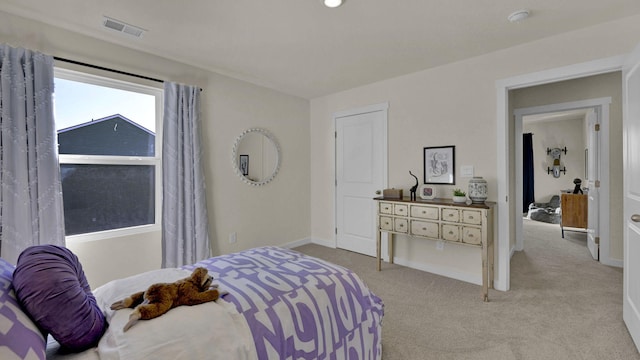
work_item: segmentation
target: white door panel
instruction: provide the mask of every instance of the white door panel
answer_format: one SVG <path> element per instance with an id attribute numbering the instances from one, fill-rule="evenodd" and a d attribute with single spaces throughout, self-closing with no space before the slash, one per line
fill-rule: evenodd
<path id="1" fill-rule="evenodd" d="M 366 111 L 360 111 L 356 110 L 335 116 L 336 138 L 336 241 L 337 247 L 368 255 L 375 256 L 376 248 L 376 203 L 372 200 L 386 186 L 387 170 L 387 105 L 383 105 Z"/>
<path id="2" fill-rule="evenodd" d="M 624 184 L 624 256 L 623 295 L 623 315 L 624 321 L 637 347 L 640 345 L 640 47 L 639 45 L 629 57 L 623 69 L 623 142 Z"/>
<path id="3" fill-rule="evenodd" d="M 587 245 L 592 256 L 595 260 L 599 260 L 599 246 L 596 240 L 599 236 L 599 188 L 600 172 L 599 155 L 600 145 L 599 136 L 600 132 L 596 131 L 596 127 L 600 122 L 600 117 L 596 109 L 592 108 L 587 113 L 586 119 L 588 131 L 587 136 L 588 141 L 587 146 L 587 175 L 586 184 L 582 185 L 588 188 L 588 212 Z"/>

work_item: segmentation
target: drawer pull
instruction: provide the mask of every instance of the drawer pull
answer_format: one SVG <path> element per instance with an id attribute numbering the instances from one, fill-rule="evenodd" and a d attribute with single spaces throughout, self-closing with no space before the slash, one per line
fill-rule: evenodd
<path id="1" fill-rule="evenodd" d="M 425 212 L 423 209 L 422 214 L 426 214 L 426 210 Z"/>
<path id="2" fill-rule="evenodd" d="M 453 232 L 451 231 L 448 232 L 450 233 L 448 234 L 453 235 Z"/>
<path id="3" fill-rule="evenodd" d="M 472 216 L 468 216 L 469 219 L 474 219 L 474 217 Z"/>
<path id="4" fill-rule="evenodd" d="M 399 224 L 399 226 L 401 229 L 404 225 L 405 224 Z"/>
<path id="5" fill-rule="evenodd" d="M 470 237 L 468 238 L 472 238 L 475 236 L 472 234 L 467 235 Z"/>
<path id="6" fill-rule="evenodd" d="M 451 217 L 455 216 L 452 214 L 447 215 L 450 217 Z"/>
<path id="7" fill-rule="evenodd" d="M 422 230 L 425 231 L 428 229 L 425 227 L 423 227 Z"/>

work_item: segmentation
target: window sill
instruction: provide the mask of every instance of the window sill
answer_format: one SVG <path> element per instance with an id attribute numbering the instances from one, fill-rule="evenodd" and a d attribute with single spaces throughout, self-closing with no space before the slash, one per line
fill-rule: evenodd
<path id="1" fill-rule="evenodd" d="M 114 238 L 124 237 L 146 233 L 161 231 L 161 224 L 151 224 L 149 225 L 144 225 L 120 229 L 108 230 L 84 234 L 70 235 L 65 237 L 66 242 L 72 244 L 77 244 L 96 241 L 106 240 Z"/>

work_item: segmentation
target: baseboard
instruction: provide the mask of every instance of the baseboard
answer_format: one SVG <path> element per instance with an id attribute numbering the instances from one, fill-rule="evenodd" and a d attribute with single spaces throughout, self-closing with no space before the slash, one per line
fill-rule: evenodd
<path id="1" fill-rule="evenodd" d="M 315 239 L 309 238 L 305 238 L 280 245 L 281 247 L 290 249 L 293 248 L 309 244 L 315 244 L 331 248 L 336 248 L 334 241 Z"/>
<path id="2" fill-rule="evenodd" d="M 311 239 L 311 243 L 323 246 L 330 248 L 336 248 L 335 240 L 331 240 L 315 239 Z"/>
<path id="3" fill-rule="evenodd" d="M 482 285 L 482 275 L 480 274 L 476 275 L 462 272 L 447 267 L 441 266 L 437 266 L 414 262 L 394 257 L 394 263 L 400 265 L 412 268 L 447 277 L 466 282 L 478 285 Z"/>
<path id="4" fill-rule="evenodd" d="M 311 239 L 309 238 L 304 238 L 306 239 L 302 239 L 294 241 L 280 245 L 280 247 L 286 248 L 289 249 L 301 246 L 312 243 Z"/>
<path id="5" fill-rule="evenodd" d="M 624 261 L 622 260 L 614 259 L 608 258 L 610 259 L 601 259 L 600 262 L 605 265 L 622 268 L 624 267 Z"/>

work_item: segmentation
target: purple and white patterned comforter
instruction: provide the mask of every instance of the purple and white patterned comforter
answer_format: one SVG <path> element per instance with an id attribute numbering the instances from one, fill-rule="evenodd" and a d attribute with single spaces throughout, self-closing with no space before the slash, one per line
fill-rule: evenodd
<path id="1" fill-rule="evenodd" d="M 262 247 L 208 259 L 183 268 L 191 270 L 198 266 L 206 267 L 219 284 L 221 289 L 230 292 L 222 298 L 228 302 L 234 304 L 238 312 L 244 316 L 251 331 L 259 359 L 362 359 L 373 360 L 381 358 L 381 323 L 383 315 L 383 302 L 371 292 L 355 273 L 340 266 L 290 250 L 276 247 Z"/>

